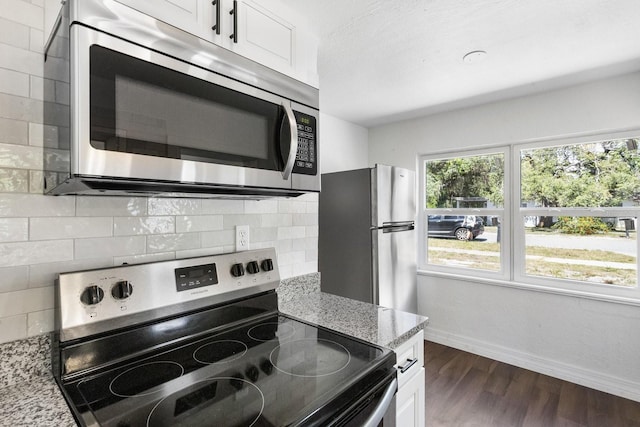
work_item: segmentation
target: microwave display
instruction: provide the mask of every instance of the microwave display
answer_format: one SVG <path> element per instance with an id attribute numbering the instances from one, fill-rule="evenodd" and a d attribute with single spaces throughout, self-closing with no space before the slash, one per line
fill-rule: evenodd
<path id="1" fill-rule="evenodd" d="M 293 170 L 294 173 L 313 175 L 317 174 L 317 161 L 316 138 L 316 121 L 315 117 L 300 113 L 294 112 L 296 118 L 298 133 L 298 147 L 295 164 Z"/>

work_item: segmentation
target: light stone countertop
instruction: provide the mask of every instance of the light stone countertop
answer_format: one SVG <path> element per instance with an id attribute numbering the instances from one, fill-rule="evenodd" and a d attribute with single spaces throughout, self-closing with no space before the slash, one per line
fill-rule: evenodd
<path id="1" fill-rule="evenodd" d="M 409 313 L 386 308 L 326 293 L 314 293 L 305 295 L 287 302 L 280 302 L 280 311 L 287 315 L 337 331 L 383 347 L 394 349 L 406 341 L 425 327 L 428 321 L 425 317 Z"/>
<path id="2" fill-rule="evenodd" d="M 377 345 L 393 349 L 407 340 L 426 326 L 428 319 L 421 316 L 385 308 L 333 295 L 320 292 L 320 273 L 284 280 L 278 289 L 280 311 L 295 318 L 320 325 L 355 337 Z M 47 334 L 0 345 L 0 426 L 11 426 L 66 427 L 76 425 L 73 417 L 50 371 L 50 340 Z"/>

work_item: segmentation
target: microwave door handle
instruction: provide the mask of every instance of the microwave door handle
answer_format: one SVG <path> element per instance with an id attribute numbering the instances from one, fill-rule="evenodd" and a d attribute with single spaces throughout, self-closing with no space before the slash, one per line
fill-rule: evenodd
<path id="1" fill-rule="evenodd" d="M 295 161 L 298 148 L 298 138 L 297 123 L 292 109 L 287 103 L 283 103 L 282 105 L 285 111 L 286 119 L 289 123 L 291 139 L 288 158 L 285 165 L 282 175 L 284 180 L 288 180 L 292 172 Z"/>

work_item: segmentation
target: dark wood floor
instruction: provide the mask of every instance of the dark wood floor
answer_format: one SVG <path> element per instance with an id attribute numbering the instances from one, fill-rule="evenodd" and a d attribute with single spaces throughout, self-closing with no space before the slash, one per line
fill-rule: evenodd
<path id="1" fill-rule="evenodd" d="M 606 427 L 640 427 L 640 403 L 584 387 L 438 344 L 425 341 L 426 398 L 426 425 L 430 427 L 447 426 L 510 426 L 549 427 L 558 426 L 575 427 L 579 426 Z"/>

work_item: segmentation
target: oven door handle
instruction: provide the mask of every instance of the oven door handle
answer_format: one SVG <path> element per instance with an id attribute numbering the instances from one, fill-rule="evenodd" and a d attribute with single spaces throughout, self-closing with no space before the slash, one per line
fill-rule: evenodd
<path id="1" fill-rule="evenodd" d="M 364 423 L 362 427 L 377 427 L 385 415 L 390 405 L 397 390 L 397 379 L 394 378 L 392 382 L 388 385 L 381 400 L 373 412 Z"/>
<path id="2" fill-rule="evenodd" d="M 285 116 L 283 119 L 283 127 L 284 125 L 284 120 L 288 121 L 290 137 L 289 151 L 288 156 L 282 175 L 284 180 L 288 180 L 293 170 L 298 148 L 298 135 L 297 124 L 293 110 L 287 102 L 283 102 L 282 105 L 285 111 Z"/>

